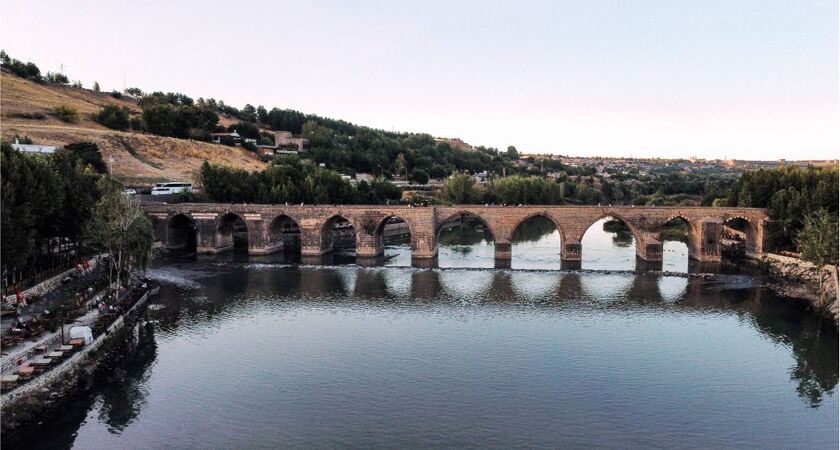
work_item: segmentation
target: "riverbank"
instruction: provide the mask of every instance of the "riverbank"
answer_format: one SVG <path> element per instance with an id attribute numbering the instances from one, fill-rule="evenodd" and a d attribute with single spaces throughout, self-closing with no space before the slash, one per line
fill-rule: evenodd
<path id="1" fill-rule="evenodd" d="M 93 342 L 83 347 L 58 364 L 24 384 L 14 387 L 0 396 L 0 407 L 3 411 L 0 430 L 4 432 L 41 419 L 45 416 L 58 414 L 58 407 L 76 391 L 90 388 L 93 382 L 93 375 L 102 362 L 101 354 L 107 354 L 109 347 L 120 340 L 119 337 L 132 327 L 143 311 L 149 297 L 156 294 L 158 290 L 157 286 L 130 293 L 127 299 L 129 306 L 125 312 L 116 317 L 95 336 Z"/>
<path id="2" fill-rule="evenodd" d="M 796 258 L 766 252 L 762 259 L 768 273 L 769 281 L 769 288 L 779 295 L 787 297 L 797 298 L 807 301 L 813 309 L 825 316 L 833 319 L 837 324 L 840 317 L 840 309 L 838 303 L 838 272 L 836 266 L 825 266 L 821 272 L 823 287 L 822 297 L 819 292 L 819 286 L 820 282 L 814 265 Z"/>

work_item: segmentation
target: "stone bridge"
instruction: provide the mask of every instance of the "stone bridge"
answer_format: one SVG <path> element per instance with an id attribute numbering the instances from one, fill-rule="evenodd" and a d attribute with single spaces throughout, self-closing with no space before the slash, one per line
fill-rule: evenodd
<path id="1" fill-rule="evenodd" d="M 146 204 L 144 209 L 153 222 L 156 239 L 172 249 L 194 244 L 197 253 L 217 253 L 233 248 L 234 224 L 247 233 L 249 254 L 266 254 L 282 250 L 290 235 L 299 241 L 302 256 L 318 256 L 332 251 L 335 231 L 351 227 L 355 233 L 356 256 L 360 258 L 376 257 L 383 253 L 383 229 L 390 218 L 402 219 L 410 230 L 412 260 L 422 260 L 436 257 L 439 231 L 445 223 L 464 216 L 472 216 L 485 225 L 493 237 L 496 258 L 502 260 L 511 259 L 511 242 L 515 228 L 534 216 L 544 216 L 554 223 L 561 237 L 560 259 L 572 269 L 586 250 L 580 245 L 584 234 L 591 225 L 602 218 L 609 217 L 625 222 L 635 239 L 637 256 L 641 261 L 662 261 L 662 244 L 659 233 L 667 222 L 676 219 L 687 223 L 689 257 L 704 262 L 720 262 L 722 229 L 727 222 L 738 219 L 746 238 L 746 254 L 752 258 L 762 255 L 764 224 L 767 219 L 766 210 L 752 208 L 614 206 L 493 206 L 469 205 L 414 207 L 403 205 L 321 205 L 196 204 L 179 204 Z"/>

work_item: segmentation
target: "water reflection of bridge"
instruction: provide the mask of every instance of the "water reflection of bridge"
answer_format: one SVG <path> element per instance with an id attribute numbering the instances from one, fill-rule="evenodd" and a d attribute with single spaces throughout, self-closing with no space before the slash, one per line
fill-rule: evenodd
<path id="1" fill-rule="evenodd" d="M 693 314 L 730 314 L 749 321 L 755 328 L 778 344 L 791 347 L 796 364 L 790 376 L 797 381 L 798 394 L 811 404 L 820 404 L 825 394 L 836 388 L 838 373 L 836 353 L 837 335 L 830 322 L 800 310 L 788 300 L 776 298 L 755 284 L 743 284 L 744 278 L 705 281 L 697 278 L 663 277 L 622 273 L 601 273 L 465 270 L 422 270 L 407 268 L 311 267 L 287 266 L 280 268 L 268 266 L 258 270 L 251 269 L 218 275 L 203 283 L 210 299 L 221 299 L 209 304 L 185 300 L 184 308 L 197 310 L 194 315 L 180 313 L 174 308 L 161 311 L 176 318 L 179 326 L 188 326 L 189 320 L 214 321 L 229 316 L 225 309 L 254 306 L 239 300 L 246 297 L 269 303 L 304 301 L 335 305 L 364 303 L 367 307 L 456 308 L 466 311 L 477 306 L 489 306 L 507 309 L 532 308 L 584 311 L 613 314 L 617 311 L 652 313 L 659 311 L 681 310 Z M 825 358 L 825 348 L 834 348 L 833 358 Z M 277 286 L 283 286 L 282 292 L 277 292 Z"/>

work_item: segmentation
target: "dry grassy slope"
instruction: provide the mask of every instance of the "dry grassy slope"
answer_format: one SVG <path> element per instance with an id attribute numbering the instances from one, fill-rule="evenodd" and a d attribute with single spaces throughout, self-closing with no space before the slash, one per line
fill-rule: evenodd
<path id="1" fill-rule="evenodd" d="M 74 142 L 89 141 L 97 144 L 106 160 L 112 155 L 115 160 L 112 167 L 114 174 L 130 184 L 148 184 L 156 181 L 175 180 L 192 180 L 196 169 L 206 160 L 218 164 L 250 170 L 260 169 L 266 165 L 251 153 L 242 149 L 196 141 L 162 137 L 152 135 L 109 130 L 93 121 L 92 116 L 106 104 L 111 103 L 127 107 L 135 114 L 140 114 L 140 108 L 130 99 L 115 99 L 110 94 L 63 86 L 37 84 L 3 72 L 0 76 L 0 135 L 9 140 L 16 134 L 30 137 L 35 143 L 60 146 Z M 54 108 L 62 104 L 74 107 L 80 112 L 81 120 L 74 124 L 68 124 L 60 121 L 52 115 Z M 30 114 L 39 112 L 47 116 L 44 120 L 20 118 L 18 114 Z M 223 118 L 220 123 L 227 124 L 234 122 L 230 118 Z"/>

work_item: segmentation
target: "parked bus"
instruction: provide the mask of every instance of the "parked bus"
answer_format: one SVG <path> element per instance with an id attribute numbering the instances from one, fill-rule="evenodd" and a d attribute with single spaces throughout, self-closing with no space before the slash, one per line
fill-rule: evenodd
<path id="1" fill-rule="evenodd" d="M 153 188 L 150 195 L 166 195 L 178 193 L 183 192 L 192 192 L 192 184 L 184 182 L 168 182 L 164 183 L 157 183 Z"/>

